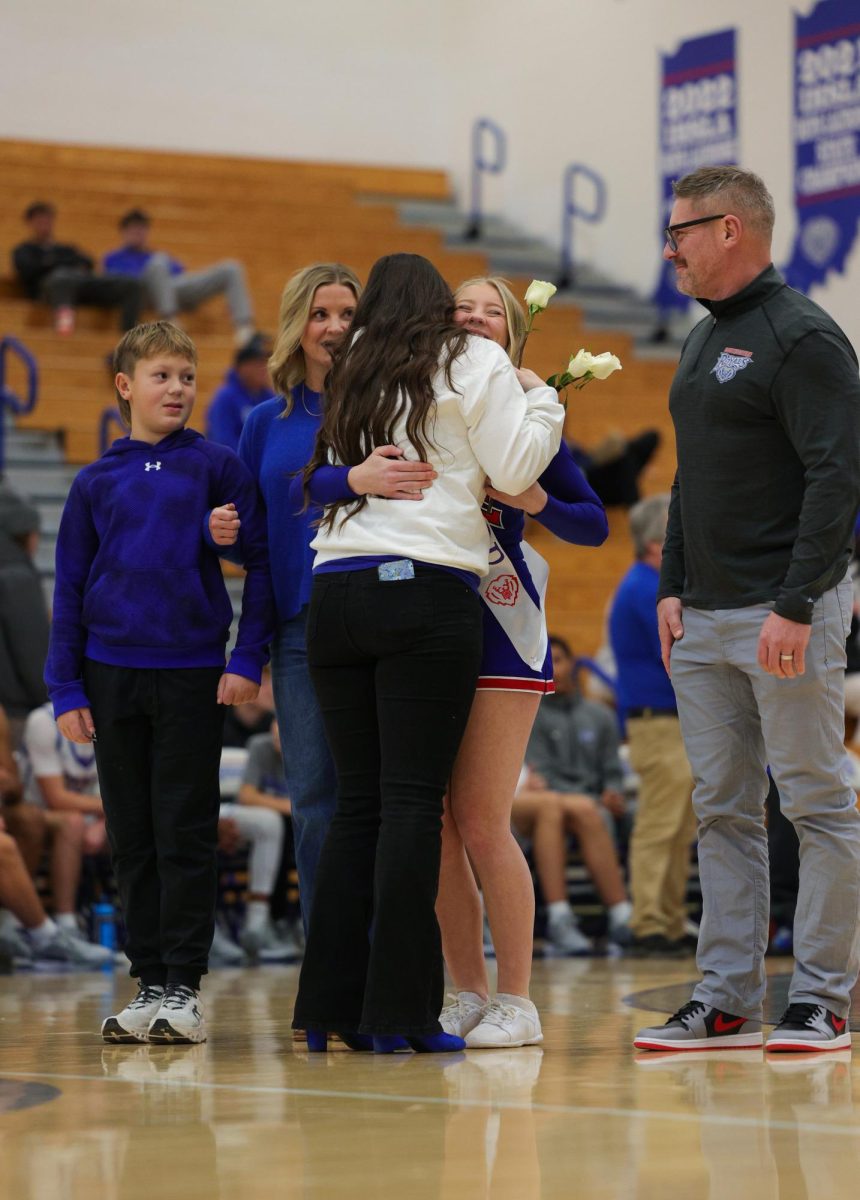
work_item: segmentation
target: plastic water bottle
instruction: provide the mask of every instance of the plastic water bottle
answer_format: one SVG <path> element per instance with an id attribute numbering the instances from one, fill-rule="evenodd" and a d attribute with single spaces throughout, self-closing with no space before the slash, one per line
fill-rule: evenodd
<path id="1" fill-rule="evenodd" d="M 102 901 L 93 905 L 92 911 L 93 916 L 95 940 L 97 944 L 101 945 L 111 950 L 116 950 L 117 941 L 116 932 L 116 915 L 114 906 L 109 901 Z"/>

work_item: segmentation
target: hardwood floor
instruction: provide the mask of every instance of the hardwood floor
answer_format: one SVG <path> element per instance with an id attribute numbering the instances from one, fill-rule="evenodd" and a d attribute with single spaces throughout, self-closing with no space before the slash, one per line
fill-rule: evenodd
<path id="1" fill-rule="evenodd" d="M 204 983 L 211 1039 L 201 1046 L 103 1046 L 98 1037 L 98 1023 L 133 991 L 130 982 L 120 975 L 21 973 L 0 979 L 0 1200 L 217 1200 L 354 1200 L 551 1200 L 572 1197 L 582 1200 L 840 1200 L 855 1195 L 860 1154 L 860 1070 L 848 1052 L 765 1061 L 761 1052 L 729 1051 L 713 1054 L 635 1054 L 630 1043 L 635 1029 L 686 1000 L 696 971 L 692 961 L 544 960 L 535 964 L 534 997 L 543 1015 L 543 1047 L 446 1055 L 370 1056 L 342 1050 L 316 1056 L 293 1044 L 289 1025 L 297 968 L 214 971 Z M 775 1009 L 785 988 L 786 960 L 772 960 Z"/>

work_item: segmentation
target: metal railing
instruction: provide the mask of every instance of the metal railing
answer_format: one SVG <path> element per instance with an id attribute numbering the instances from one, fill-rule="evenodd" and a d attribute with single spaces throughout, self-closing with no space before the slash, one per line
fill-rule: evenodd
<path id="1" fill-rule="evenodd" d="M 7 408 L 14 416 L 26 415 L 34 410 L 38 397 L 38 369 L 36 360 L 29 350 L 17 339 L 11 336 L 0 338 L 0 472 L 5 465 L 5 421 Z M 11 353 L 18 357 L 24 364 L 27 374 L 27 395 L 22 401 L 6 384 L 7 368 L 7 356 Z"/>
<path id="2" fill-rule="evenodd" d="M 99 455 L 104 454 L 110 443 L 110 427 L 114 424 L 122 436 L 126 434 L 127 430 L 118 408 L 112 406 L 104 409 L 100 415 L 99 424 Z"/>
<path id="3" fill-rule="evenodd" d="M 473 125 L 471 138 L 472 144 L 472 152 L 469 223 L 463 235 L 468 241 L 480 238 L 483 218 L 482 205 L 483 176 L 487 174 L 500 174 L 505 168 L 507 160 L 507 141 L 505 133 L 500 126 L 489 118 L 479 118 Z M 491 157 L 485 155 L 485 144 L 489 136 Z"/>
<path id="4" fill-rule="evenodd" d="M 575 217 L 592 224 L 600 221 L 605 216 L 607 191 L 605 181 L 598 173 L 583 164 L 573 163 L 566 168 L 563 178 L 562 199 L 562 245 L 559 272 L 556 283 L 560 289 L 574 286 L 576 275 L 574 261 L 574 223 Z M 590 184 L 592 204 L 585 206 L 578 200 L 577 189 L 581 190 L 583 180 Z"/>

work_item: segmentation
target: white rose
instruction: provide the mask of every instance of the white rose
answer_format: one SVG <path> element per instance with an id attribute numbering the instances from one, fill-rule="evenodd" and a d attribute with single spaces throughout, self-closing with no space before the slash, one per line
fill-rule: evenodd
<path id="1" fill-rule="evenodd" d="M 620 361 L 616 356 L 608 352 L 604 352 L 594 357 L 590 369 L 592 374 L 596 379 L 601 380 L 605 379 L 614 372 L 622 369 Z"/>
<path id="2" fill-rule="evenodd" d="M 588 374 L 597 379 L 605 379 L 614 371 L 622 369 L 620 361 L 616 356 L 606 352 L 595 356 L 582 348 L 569 362 L 567 371 L 574 380 L 583 377 Z"/>
<path id="3" fill-rule="evenodd" d="M 546 281 L 534 280 L 529 286 L 525 294 L 525 302 L 529 309 L 533 307 L 542 310 L 546 308 L 550 300 L 557 290 L 556 286 Z"/>

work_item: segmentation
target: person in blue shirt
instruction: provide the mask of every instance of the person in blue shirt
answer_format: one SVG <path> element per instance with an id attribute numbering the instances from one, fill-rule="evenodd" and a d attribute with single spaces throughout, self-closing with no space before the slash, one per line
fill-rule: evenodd
<path id="1" fill-rule="evenodd" d="M 144 286 L 150 304 L 163 319 L 171 321 L 183 310 L 191 310 L 215 295 L 225 295 L 235 330 L 236 345 L 243 346 L 254 334 L 253 310 L 243 267 L 238 261 L 227 259 L 196 271 L 187 271 L 183 264 L 165 252 L 152 250 L 148 244 L 151 220 L 148 214 L 140 209 L 132 209 L 120 218 L 119 227 L 123 240 L 122 246 L 104 256 L 103 265 L 106 274 L 138 278 Z"/>
<path id="2" fill-rule="evenodd" d="M 237 452 L 245 422 L 253 409 L 262 402 L 275 398 L 267 366 L 272 350 L 271 338 L 258 332 L 246 344 L 236 351 L 233 366 L 227 373 L 222 384 L 213 396 L 206 413 L 206 437 Z"/>
<path id="3" fill-rule="evenodd" d="M 331 354 L 349 328 L 362 287 L 351 268 L 333 262 L 301 268 L 287 283 L 281 301 L 279 323 L 270 369 L 277 396 L 256 406 L 245 423 L 238 454 L 257 481 L 265 504 L 271 569 L 278 623 L 272 650 L 272 677 L 288 792 L 291 799 L 295 849 L 303 923 L 307 926 L 319 855 L 336 803 L 336 777 L 307 663 L 306 628 L 314 555 L 310 548 L 319 511 L 304 510 L 303 498 L 296 505 L 289 500 L 289 483 L 310 459 L 321 418 L 321 392 L 332 361 Z M 239 507 L 236 519 L 244 533 L 244 514 Z"/>
<path id="4" fill-rule="evenodd" d="M 681 734 L 674 689 L 662 663 L 656 612 L 656 600 L 670 496 L 656 495 L 641 501 L 630 511 L 629 522 L 637 560 L 619 584 L 611 606 L 609 622 L 610 641 L 616 662 L 619 711 L 626 724 L 631 766 L 640 778 L 639 798 L 631 840 L 629 864 L 633 911 L 630 924 L 634 936 L 630 951 L 635 957 L 684 954 L 685 898 L 696 825 L 692 804 L 692 776 Z"/>
<path id="5" fill-rule="evenodd" d="M 207 1034 L 199 988 L 213 938 L 217 878 L 216 857 L 223 706 L 250 701 L 257 695 L 274 623 L 265 529 L 254 480 L 235 454 L 186 427 L 195 399 L 197 351 L 188 337 L 174 326 L 161 321 L 129 330 L 114 352 L 120 410 L 131 432 L 74 478 L 58 532 L 53 622 L 45 676 L 59 729 L 70 741 L 94 745 L 106 824 L 128 934 L 126 950 L 139 985 L 138 996 L 101 1026 L 105 1041 L 203 1042 Z M 214 498 L 232 502 L 243 512 L 243 557 L 247 572 L 236 643 L 225 671 L 225 650 L 233 614 L 217 551 L 208 540 L 207 522 Z"/>

